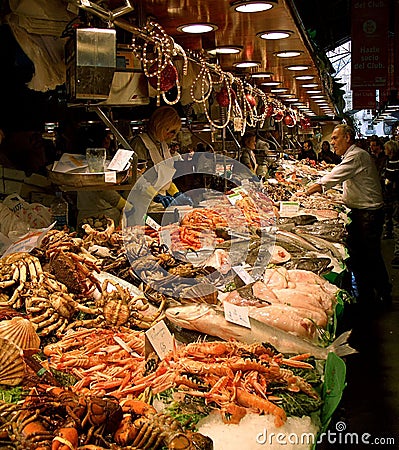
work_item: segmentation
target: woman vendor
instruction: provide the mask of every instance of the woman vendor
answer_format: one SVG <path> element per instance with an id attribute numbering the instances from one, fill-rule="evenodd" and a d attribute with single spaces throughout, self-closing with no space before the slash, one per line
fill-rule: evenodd
<path id="1" fill-rule="evenodd" d="M 147 162 L 147 171 L 154 166 L 158 176 L 158 180 L 154 179 L 153 186 L 153 201 L 161 204 L 166 208 L 173 202 L 177 205 L 192 205 L 192 200 L 186 195 L 180 192 L 172 180 L 175 173 L 174 164 L 174 160 L 171 156 L 168 144 L 171 143 L 181 128 L 181 119 L 176 110 L 170 106 L 161 106 L 154 111 L 148 122 L 147 131 L 135 136 L 130 143 L 133 150 L 136 152 L 139 162 Z M 157 186 L 157 181 L 162 178 L 165 181 L 161 187 Z"/>

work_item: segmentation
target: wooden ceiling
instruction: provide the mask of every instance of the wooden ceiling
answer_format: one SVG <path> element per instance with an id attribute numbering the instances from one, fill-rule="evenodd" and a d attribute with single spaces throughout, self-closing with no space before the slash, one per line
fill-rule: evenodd
<path id="1" fill-rule="evenodd" d="M 272 72 L 272 79 L 282 82 L 278 87 L 287 88 L 289 93 L 296 97 L 318 115 L 326 115 L 319 108 L 317 103 L 302 85 L 310 82 L 295 80 L 296 75 L 310 74 L 315 76 L 315 81 L 318 85 L 317 89 L 322 91 L 331 107 L 334 108 L 331 95 L 328 88 L 330 75 L 328 71 L 330 67 L 320 67 L 319 60 L 316 56 L 315 51 L 292 0 L 276 0 L 272 9 L 263 12 L 253 13 L 244 13 L 236 12 L 231 6 L 231 0 L 143 0 L 135 3 L 135 13 L 140 12 L 139 22 L 151 16 L 178 43 L 186 50 L 208 50 L 217 46 L 233 45 L 242 47 L 242 51 L 235 55 L 219 55 L 216 61 L 224 71 L 229 71 L 237 75 L 245 73 L 252 74 L 256 72 Z M 217 30 L 199 35 L 187 34 L 177 30 L 180 25 L 199 22 L 211 23 L 217 26 Z M 265 40 L 258 37 L 258 33 L 270 30 L 287 30 L 292 32 L 289 38 L 279 40 Z M 233 64 L 242 61 L 254 60 L 260 62 L 260 67 L 253 69 L 236 69 Z M 298 50 L 302 52 L 300 56 L 287 58 L 277 57 L 274 53 L 286 50 Z M 290 71 L 286 67 L 293 64 L 298 65 L 308 65 L 310 69 L 303 71 Z M 259 85 L 264 79 L 252 80 Z M 266 92 L 270 92 L 270 88 L 262 88 Z"/>

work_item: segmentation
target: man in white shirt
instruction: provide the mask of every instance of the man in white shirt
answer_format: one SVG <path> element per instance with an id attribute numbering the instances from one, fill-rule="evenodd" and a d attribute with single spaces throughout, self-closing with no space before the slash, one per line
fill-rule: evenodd
<path id="1" fill-rule="evenodd" d="M 371 303 L 376 300 L 387 304 L 391 302 L 391 286 L 389 278 L 381 252 L 381 239 L 384 217 L 382 191 L 377 169 L 369 153 L 354 144 L 355 136 L 354 130 L 346 124 L 341 124 L 336 126 L 332 133 L 331 142 L 336 154 L 342 158 L 341 163 L 334 167 L 331 172 L 325 175 L 307 189 L 306 194 L 308 195 L 328 189 L 339 183 L 343 184 L 343 199 L 347 207 L 351 209 L 349 216 L 351 221 L 348 227 L 348 233 L 347 244 L 350 257 L 349 266 L 355 276 L 360 302 Z"/>

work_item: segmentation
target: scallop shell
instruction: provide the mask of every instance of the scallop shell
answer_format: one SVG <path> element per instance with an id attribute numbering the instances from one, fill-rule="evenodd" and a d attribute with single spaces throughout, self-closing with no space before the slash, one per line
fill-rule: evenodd
<path id="1" fill-rule="evenodd" d="M 26 369 L 25 363 L 23 357 L 23 351 L 15 344 L 4 338 L 0 337 L 0 384 L 15 386 L 21 383 L 25 375 Z"/>
<path id="2" fill-rule="evenodd" d="M 184 303 L 188 301 L 193 302 L 213 304 L 217 304 L 217 290 L 212 284 L 208 283 L 199 283 L 195 285 L 183 290 L 180 294 L 180 301 Z"/>
<path id="3" fill-rule="evenodd" d="M 0 337 L 6 338 L 11 342 L 15 344 L 23 350 L 30 349 L 40 349 L 40 339 L 36 332 L 34 324 L 27 319 L 20 317 L 14 317 L 10 320 L 5 320 L 0 322 Z"/>

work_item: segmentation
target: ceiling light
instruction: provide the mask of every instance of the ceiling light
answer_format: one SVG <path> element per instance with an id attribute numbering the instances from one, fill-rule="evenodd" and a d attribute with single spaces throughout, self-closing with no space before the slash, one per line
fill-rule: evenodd
<path id="1" fill-rule="evenodd" d="M 219 29 L 216 25 L 208 23 L 193 23 L 191 24 L 187 24 L 177 27 L 177 30 L 186 33 L 197 34 L 205 33 Z"/>
<path id="2" fill-rule="evenodd" d="M 277 86 L 281 84 L 281 82 L 279 81 L 269 81 L 265 82 L 263 82 L 262 81 L 261 86 Z"/>
<path id="3" fill-rule="evenodd" d="M 324 95 L 311 95 L 310 98 L 315 99 L 323 99 L 324 97 Z"/>
<path id="4" fill-rule="evenodd" d="M 318 87 L 318 84 L 316 83 L 308 83 L 300 85 L 304 88 L 314 88 Z M 297 79 L 299 79 L 298 77 Z"/>
<path id="5" fill-rule="evenodd" d="M 236 1 L 231 4 L 231 6 L 235 11 L 240 12 L 246 13 L 259 12 L 266 11 L 272 8 L 276 3 L 277 5 L 277 0 L 239 0 L 241 1 Z"/>
<path id="6" fill-rule="evenodd" d="M 309 75 L 298 75 L 294 77 L 297 80 L 303 81 L 307 80 L 311 80 L 315 78 L 315 76 Z"/>
<path id="7" fill-rule="evenodd" d="M 288 98 L 283 101 L 287 102 L 297 102 L 298 100 L 298 98 Z"/>
<path id="8" fill-rule="evenodd" d="M 278 57 L 287 58 L 300 56 L 303 52 L 304 51 L 296 50 L 287 50 L 283 51 L 275 52 L 274 55 Z"/>
<path id="9" fill-rule="evenodd" d="M 241 52 L 243 47 L 241 46 L 229 46 L 225 45 L 227 46 L 219 46 L 212 49 L 208 50 L 208 54 L 209 53 L 213 55 L 220 54 L 237 54 Z"/>
<path id="10" fill-rule="evenodd" d="M 234 67 L 239 68 L 248 68 L 261 66 L 259 61 L 240 61 L 242 62 L 234 63 L 233 65 Z"/>
<path id="11" fill-rule="evenodd" d="M 290 66 L 286 66 L 286 69 L 293 71 L 299 71 L 306 70 L 310 68 L 310 66 L 306 65 L 292 65 Z"/>
<path id="12" fill-rule="evenodd" d="M 307 106 L 306 105 L 298 104 L 297 107 L 299 109 L 307 109 Z"/>
<path id="13" fill-rule="evenodd" d="M 255 78 L 269 78 L 274 74 L 271 72 L 257 72 L 250 75 L 252 76 L 250 77 Z"/>
<path id="14" fill-rule="evenodd" d="M 306 93 L 311 94 L 319 94 L 323 91 L 319 90 L 309 90 L 307 91 L 306 92 Z"/>
<path id="15" fill-rule="evenodd" d="M 276 89 L 271 89 L 270 92 L 273 93 L 283 93 L 289 90 L 287 89 L 289 88 L 274 88 Z"/>
<path id="16" fill-rule="evenodd" d="M 290 37 L 293 33 L 292 31 L 284 30 L 271 30 L 269 31 L 265 31 L 258 33 L 257 34 L 258 37 L 262 39 L 271 40 L 277 40 L 284 39 Z"/>
<path id="17" fill-rule="evenodd" d="M 283 98 L 292 98 L 295 96 L 292 94 L 286 93 L 288 94 L 281 94 L 280 97 Z"/>

